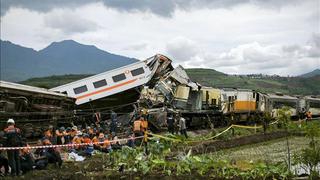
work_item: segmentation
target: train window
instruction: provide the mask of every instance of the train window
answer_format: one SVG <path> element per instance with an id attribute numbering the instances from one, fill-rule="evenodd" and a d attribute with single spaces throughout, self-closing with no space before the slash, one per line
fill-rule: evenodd
<path id="1" fill-rule="evenodd" d="M 99 88 L 104 86 L 108 84 L 107 83 L 105 79 L 99 81 L 97 81 L 93 83 L 93 84 L 95 88 Z"/>
<path id="2" fill-rule="evenodd" d="M 64 92 L 60 92 L 63 94 L 67 95 L 67 91 L 62 91 Z"/>
<path id="3" fill-rule="evenodd" d="M 136 76 L 144 73 L 144 69 L 141 67 L 142 68 L 138 68 L 131 71 L 132 76 Z"/>
<path id="4" fill-rule="evenodd" d="M 234 96 L 234 99 L 237 100 L 237 96 Z"/>
<path id="5" fill-rule="evenodd" d="M 310 102 L 310 108 L 320 108 L 320 103 L 314 102 Z"/>
<path id="6" fill-rule="evenodd" d="M 256 93 L 253 93 L 253 98 L 255 98 Z"/>
<path id="7" fill-rule="evenodd" d="M 78 94 L 88 91 L 87 86 L 85 85 L 83 86 L 79 86 L 81 87 L 74 88 L 74 93 L 77 94 Z"/>
<path id="8" fill-rule="evenodd" d="M 118 82 L 123 80 L 127 78 L 126 77 L 124 73 L 117 75 L 112 77 L 112 78 L 114 82 Z"/>

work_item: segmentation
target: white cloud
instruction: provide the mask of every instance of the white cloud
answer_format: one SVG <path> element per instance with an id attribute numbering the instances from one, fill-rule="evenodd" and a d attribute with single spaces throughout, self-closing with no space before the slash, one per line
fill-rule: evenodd
<path id="1" fill-rule="evenodd" d="M 320 67 L 320 54 L 315 54 L 319 48 L 315 42 L 301 46 L 297 45 L 263 45 L 257 42 L 254 42 L 241 45 L 224 52 L 219 53 L 205 52 L 203 54 L 201 50 L 193 51 L 199 48 L 193 42 L 193 46 L 188 45 L 188 43 L 183 43 L 183 41 L 177 41 L 181 43 L 175 43 L 175 46 L 167 46 L 167 52 L 175 59 L 185 58 L 185 62 L 181 62 L 188 67 L 203 67 L 216 69 L 226 73 L 239 74 L 264 73 L 264 74 L 297 75 Z M 187 52 L 188 56 L 184 57 L 183 52 Z M 318 37 L 315 34 L 313 38 Z"/>
<path id="2" fill-rule="evenodd" d="M 187 67 L 201 67 L 212 68 L 229 73 L 265 73 L 297 74 L 307 72 L 319 67 L 320 41 L 319 1 L 296 1 L 285 6 L 277 1 L 268 1 L 269 7 L 282 7 L 280 8 L 262 8 L 263 2 L 257 1 L 235 4 L 230 1 L 218 1 L 206 5 L 210 7 L 186 6 L 180 5 L 172 11 L 170 17 L 159 16 L 159 14 L 150 12 L 150 8 L 135 11 L 137 4 L 127 10 L 123 10 L 117 5 L 112 5 L 98 1 L 84 3 L 78 6 L 76 1 L 72 1 L 68 8 L 58 5 L 42 8 L 38 6 L 31 11 L 32 2 L 22 6 L 10 6 L 1 18 L 1 39 L 8 40 L 21 45 L 39 50 L 45 47 L 52 42 L 67 39 L 72 39 L 81 43 L 94 45 L 101 49 L 114 53 L 136 58 L 144 59 L 158 53 L 163 53 L 172 58 L 174 62 Z M 210 6 L 215 5 L 219 8 L 215 8 Z"/>
<path id="3" fill-rule="evenodd" d="M 64 11 L 60 9 L 61 10 L 56 10 L 52 11 L 44 16 L 44 25 L 49 28 L 60 30 L 63 33 L 67 34 L 82 33 L 92 31 L 94 31 L 98 29 L 98 25 L 93 21 L 87 19 L 78 15 L 76 12 L 68 11 Z"/>
<path id="4" fill-rule="evenodd" d="M 166 45 L 166 52 L 173 57 L 174 57 L 175 60 L 179 62 L 188 61 L 193 58 L 199 53 L 199 49 L 193 41 L 184 37 L 180 37 L 177 37 L 169 41 Z"/>

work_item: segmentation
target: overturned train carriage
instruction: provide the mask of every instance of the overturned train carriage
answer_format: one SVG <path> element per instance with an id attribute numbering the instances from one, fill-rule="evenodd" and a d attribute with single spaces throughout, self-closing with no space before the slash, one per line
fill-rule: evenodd
<path id="1" fill-rule="evenodd" d="M 74 99 L 69 97 L 64 94 L 53 92 L 46 89 L 29 86 L 13 83 L 2 81 L 0 81 L 0 128 L 3 129 L 6 125 L 7 120 L 10 118 L 14 119 L 18 127 L 22 129 L 26 137 L 35 137 L 39 136 L 43 129 L 47 128 L 49 124 L 55 125 L 59 125 L 70 124 L 74 119 L 73 111 L 74 107 Z"/>
<path id="2" fill-rule="evenodd" d="M 291 96 L 282 94 L 281 93 L 273 94 L 270 93 L 268 94 L 259 93 L 260 100 L 258 103 L 258 110 L 262 112 L 265 112 L 270 113 L 271 117 L 274 118 L 278 117 L 278 113 L 281 108 L 285 107 L 289 108 L 290 113 L 292 118 L 295 119 L 298 117 L 298 98 L 296 97 Z"/>
<path id="3" fill-rule="evenodd" d="M 110 109 L 118 113 L 118 115 L 123 115 L 124 119 L 130 120 L 129 113 L 138 108 L 138 106 L 143 102 L 137 102 L 139 99 L 143 88 L 147 83 L 149 87 L 154 87 L 161 77 L 169 71 L 173 69 L 171 65 L 171 60 L 163 55 L 158 54 L 145 60 L 134 63 L 105 72 L 73 82 L 50 89 L 55 92 L 64 93 L 71 97 L 76 99 L 76 113 L 81 117 L 81 121 L 87 124 L 92 122 L 92 114 L 97 113 L 101 114 L 101 119 L 106 120 L 110 119 Z M 122 126 L 128 126 L 128 121 L 122 123 Z M 150 97 L 151 90 L 144 95 Z M 147 97 L 148 101 L 144 103 L 149 103 L 150 99 Z"/>
<path id="4" fill-rule="evenodd" d="M 300 97 L 299 99 L 299 103 L 298 108 L 300 115 L 300 117 L 304 117 L 305 113 L 308 111 L 310 111 L 311 112 L 313 117 L 320 117 L 320 97 L 312 96 L 307 96 L 303 97 Z"/>

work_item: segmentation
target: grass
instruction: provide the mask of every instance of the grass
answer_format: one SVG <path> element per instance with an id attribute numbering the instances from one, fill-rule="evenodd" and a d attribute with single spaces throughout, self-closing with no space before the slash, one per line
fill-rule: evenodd
<path id="1" fill-rule="evenodd" d="M 211 154 L 220 159 L 225 159 L 239 161 L 254 161 L 252 162 L 263 161 L 270 162 L 274 163 L 281 162 L 287 159 L 286 138 L 281 138 L 283 139 L 279 139 L 261 143 L 257 144 L 247 145 L 235 148 L 225 150 L 216 152 Z M 305 137 L 298 137 L 294 136 L 289 138 L 289 144 L 291 151 L 291 155 L 301 151 L 302 149 L 307 147 L 309 143 L 309 139 Z"/>

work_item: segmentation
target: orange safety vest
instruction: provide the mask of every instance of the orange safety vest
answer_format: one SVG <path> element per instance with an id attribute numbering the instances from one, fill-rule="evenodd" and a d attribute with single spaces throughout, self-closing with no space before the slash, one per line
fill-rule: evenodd
<path id="1" fill-rule="evenodd" d="M 74 144 L 78 144 L 82 143 L 83 139 L 77 136 L 75 136 L 72 141 Z"/>
<path id="2" fill-rule="evenodd" d="M 103 147 L 108 148 L 112 145 L 111 144 L 109 140 L 107 139 L 105 139 L 103 145 Z"/>
<path id="3" fill-rule="evenodd" d="M 143 131 L 147 130 L 148 126 L 148 121 L 144 120 L 141 122 L 141 126 Z"/>
<path id="4" fill-rule="evenodd" d="M 307 112 L 307 114 L 306 112 L 307 118 L 312 118 L 312 113 L 311 112 Z"/>
<path id="5" fill-rule="evenodd" d="M 100 142 L 99 141 L 97 137 L 95 137 L 97 136 L 93 137 L 92 142 L 95 146 L 99 146 L 99 144 L 94 144 L 96 143 Z"/>
<path id="6" fill-rule="evenodd" d="M 91 143 L 91 139 L 86 137 L 83 139 L 84 144 L 85 143 Z"/>
<path id="7" fill-rule="evenodd" d="M 133 127 L 134 132 L 139 131 L 141 131 L 141 127 L 142 121 L 141 120 L 138 120 L 134 121 L 134 129 Z"/>

